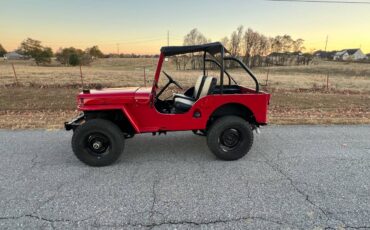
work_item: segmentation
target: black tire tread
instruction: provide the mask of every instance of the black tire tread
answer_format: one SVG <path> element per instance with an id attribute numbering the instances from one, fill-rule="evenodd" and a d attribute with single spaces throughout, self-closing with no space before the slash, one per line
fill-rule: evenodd
<path id="1" fill-rule="evenodd" d="M 210 150 L 219 158 L 223 160 L 230 161 L 238 160 L 243 157 L 248 153 L 251 148 L 253 144 L 253 133 L 251 125 L 245 120 L 240 117 L 236 116 L 225 116 L 221 117 L 214 122 L 207 133 L 207 143 Z M 219 147 L 218 139 L 221 133 L 229 126 L 236 126 L 244 132 L 245 139 L 242 144 L 241 148 L 236 149 L 231 152 L 226 153 L 222 151 Z"/>
<path id="2" fill-rule="evenodd" d="M 77 128 L 74 132 L 72 138 L 72 147 L 73 151 L 77 158 L 86 164 L 91 166 L 98 167 L 110 165 L 114 163 L 120 156 L 124 149 L 124 136 L 121 130 L 112 122 L 108 120 L 102 119 L 94 119 L 87 121 Z M 91 156 L 83 150 L 80 145 L 80 139 L 84 137 L 88 132 L 97 131 L 102 132 L 108 136 L 112 140 L 110 140 L 114 146 L 112 152 L 105 156 L 98 159 Z"/>

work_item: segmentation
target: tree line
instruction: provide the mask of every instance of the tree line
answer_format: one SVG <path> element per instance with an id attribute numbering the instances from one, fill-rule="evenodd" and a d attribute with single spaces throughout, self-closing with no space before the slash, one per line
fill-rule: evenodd
<path id="1" fill-rule="evenodd" d="M 304 40 L 300 38 L 294 39 L 289 35 L 280 35 L 273 37 L 269 37 L 250 28 L 245 30 L 243 26 L 240 26 L 228 36 L 221 38 L 220 41 L 232 55 L 238 57 L 247 65 L 251 67 L 259 67 L 275 65 L 308 65 L 312 59 L 312 55 L 308 53 L 302 54 L 305 49 L 304 44 Z M 26 38 L 20 45 L 16 52 L 25 56 L 34 58 L 37 65 L 46 64 L 50 63 L 53 56 L 62 64 L 74 66 L 79 65 L 89 65 L 95 58 L 112 57 L 130 58 L 145 57 L 157 57 L 157 55 L 116 54 L 110 54 L 106 55 L 102 53 L 98 46 L 93 46 L 84 50 L 72 47 L 64 48 L 60 48 L 57 52 L 53 53 L 52 48 L 42 45 L 41 41 L 30 38 Z M 191 55 L 181 55 L 171 58 L 174 62 L 177 69 L 197 69 L 202 68 L 203 64 L 201 55 L 189 54 Z M 207 43 L 212 41 L 195 28 L 184 36 L 183 45 L 194 45 Z M 0 45 L 0 56 L 6 55 L 6 50 Z"/>
<path id="2" fill-rule="evenodd" d="M 84 50 L 73 47 L 61 48 L 54 53 L 51 48 L 43 45 L 41 41 L 30 38 L 28 38 L 23 41 L 15 51 L 17 53 L 23 55 L 27 58 L 34 58 L 36 65 L 41 65 L 50 64 L 53 57 L 55 57 L 57 61 L 64 65 L 68 66 L 85 65 L 89 65 L 94 59 L 101 58 L 156 58 L 160 56 L 158 54 L 154 55 L 129 54 L 122 53 L 120 54 L 104 54 L 97 45 L 87 48 Z M 0 44 L 0 58 L 7 54 L 7 50 Z"/>
<path id="3" fill-rule="evenodd" d="M 300 38 L 294 39 L 289 35 L 280 35 L 273 37 L 269 37 L 250 28 L 244 30 L 244 26 L 240 26 L 228 36 L 221 38 L 220 41 L 232 55 L 242 59 L 245 64 L 251 67 L 256 67 L 276 65 L 306 65 L 310 63 L 312 59 L 312 55 L 308 53 L 302 54 L 305 49 L 304 44 L 304 40 Z M 201 55 L 195 56 L 182 55 L 174 58 L 173 59 L 177 69 L 186 69 L 190 63 L 190 69 L 202 68 L 202 59 Z M 190 31 L 184 38 L 183 45 L 195 45 L 210 42 L 202 33 L 195 28 Z"/>
<path id="4" fill-rule="evenodd" d="M 66 48 L 61 48 L 56 52 L 54 53 L 51 48 L 43 45 L 41 41 L 30 38 L 28 38 L 23 41 L 15 52 L 22 55 L 26 57 L 33 58 L 37 65 L 42 65 L 51 63 L 52 56 L 57 58 L 55 59 L 61 63 L 61 64 L 74 66 L 79 65 L 87 65 L 91 63 L 95 58 L 99 58 L 104 57 L 104 55 L 98 46 L 93 46 L 84 50 L 72 47 Z M 7 52 L 0 43 L 0 56 L 4 56 Z"/>

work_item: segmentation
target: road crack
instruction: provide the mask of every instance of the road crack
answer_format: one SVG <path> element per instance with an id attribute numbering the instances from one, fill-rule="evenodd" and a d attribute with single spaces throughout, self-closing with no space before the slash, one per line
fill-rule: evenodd
<path id="1" fill-rule="evenodd" d="M 283 225 L 295 227 L 298 227 L 291 224 L 282 222 L 278 220 L 255 216 L 246 216 L 248 217 L 243 217 L 227 219 L 220 219 L 201 222 L 184 220 L 182 221 L 162 221 L 164 222 L 146 224 L 142 223 L 132 224 L 128 223 L 124 224 L 102 225 L 95 225 L 91 227 L 98 227 L 96 228 L 105 227 L 112 228 L 127 227 L 145 227 L 150 229 L 156 227 L 160 227 L 164 225 L 193 225 L 197 226 L 210 225 L 223 223 L 225 224 L 235 222 L 245 221 L 252 220 L 259 220 L 276 224 L 281 226 L 282 225 Z"/>
<path id="2" fill-rule="evenodd" d="M 335 216 L 335 214 L 331 212 L 325 210 L 314 202 L 310 197 L 310 196 L 297 186 L 296 185 L 291 177 L 290 177 L 281 169 L 275 164 L 270 161 L 265 155 L 266 154 L 261 154 L 264 159 L 265 157 L 265 163 L 271 167 L 274 170 L 280 174 L 287 180 L 288 180 L 290 184 L 294 189 L 294 190 L 306 199 L 304 200 L 320 211 L 325 217 L 327 222 L 331 220 L 339 221 L 345 229 L 346 223 L 342 220 Z M 331 227 L 327 227 L 328 230 Z"/>

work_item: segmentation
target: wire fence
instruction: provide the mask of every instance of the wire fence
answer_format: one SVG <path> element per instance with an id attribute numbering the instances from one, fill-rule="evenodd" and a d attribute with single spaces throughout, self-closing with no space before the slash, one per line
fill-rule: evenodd
<path id="1" fill-rule="evenodd" d="M 102 66 L 85 66 L 65 67 L 63 66 L 51 67 L 28 65 L 21 63 L 0 63 L 0 87 L 71 87 L 94 86 L 98 85 L 110 87 L 141 86 L 150 86 L 154 77 L 156 61 L 152 61 L 143 65 L 139 65 L 127 67 L 123 66 L 108 65 Z M 265 89 L 285 89 L 290 90 L 303 89 L 324 90 L 328 91 L 335 90 L 348 90 L 364 92 L 370 91 L 370 78 L 365 71 L 363 76 L 356 75 L 352 76 L 328 72 L 324 73 L 286 72 L 279 72 L 277 67 L 273 69 L 267 68 L 255 69 L 256 74 L 261 86 Z M 191 86 L 202 71 L 196 70 L 177 70 L 169 63 L 165 63 L 164 68 L 169 70 L 173 77 L 185 87 Z M 253 82 L 239 69 L 228 71 L 240 85 L 252 86 Z M 218 76 L 220 71 L 210 70 L 208 74 L 212 76 Z M 166 83 L 166 78 L 162 76 L 160 84 Z"/>

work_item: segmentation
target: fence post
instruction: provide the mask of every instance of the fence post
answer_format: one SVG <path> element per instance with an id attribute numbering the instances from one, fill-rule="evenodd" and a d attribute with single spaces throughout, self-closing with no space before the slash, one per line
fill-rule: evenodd
<path id="1" fill-rule="evenodd" d="M 145 65 L 143 69 L 144 69 L 144 85 L 146 88 L 146 81 L 147 83 L 146 78 L 146 70 Z"/>
<path id="2" fill-rule="evenodd" d="M 19 84 L 16 73 L 15 68 L 13 62 L 12 65 L 11 63 L 14 75 L 15 82 L 18 87 Z"/>
<path id="3" fill-rule="evenodd" d="M 266 83 L 266 87 L 268 87 L 269 73 L 270 69 L 269 71 L 269 67 L 267 71 Z"/>
<path id="4" fill-rule="evenodd" d="M 79 66 L 80 70 L 80 76 L 82 87 L 83 88 L 84 88 L 84 84 L 83 79 L 82 69 L 81 65 Z"/>
<path id="5" fill-rule="evenodd" d="M 329 90 L 329 73 L 327 73 L 326 80 L 326 88 L 328 92 Z"/>

